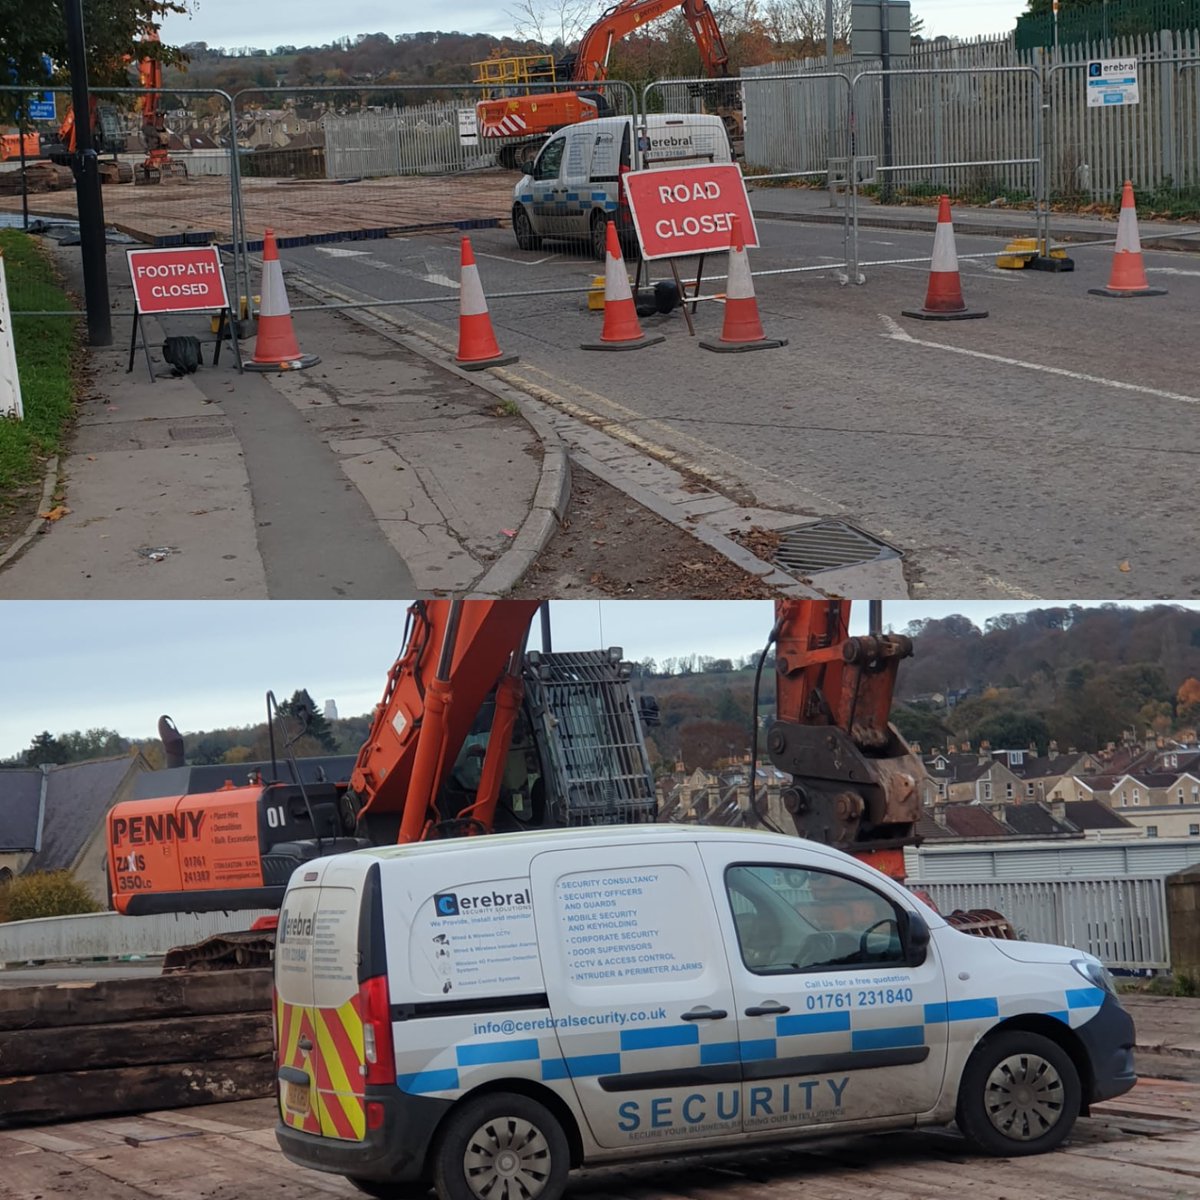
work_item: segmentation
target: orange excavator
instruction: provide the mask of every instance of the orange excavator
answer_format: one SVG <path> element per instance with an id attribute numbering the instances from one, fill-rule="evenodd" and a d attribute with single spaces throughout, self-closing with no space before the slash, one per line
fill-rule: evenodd
<path id="1" fill-rule="evenodd" d="M 158 90 L 145 92 L 139 101 L 142 139 L 147 153 L 146 159 L 138 165 L 135 175 L 135 183 L 159 183 L 166 180 L 187 178 L 186 163 L 171 158 L 169 154 L 169 135 L 162 110 L 162 97 Z M 162 64 L 155 58 L 147 56 L 138 62 L 139 87 L 143 89 L 161 89 L 163 85 Z M 156 43 L 160 40 L 157 31 L 151 28 L 146 37 L 146 41 Z"/>
<path id="2" fill-rule="evenodd" d="M 475 108 L 481 143 L 497 142 L 497 162 L 509 168 L 532 156 L 552 132 L 565 126 L 609 114 L 603 86 L 614 44 L 638 29 L 681 8 L 697 45 L 705 75 L 716 80 L 729 77 L 729 55 L 708 0 L 620 0 L 586 30 L 575 53 L 557 62 L 549 55 L 492 58 L 473 64 L 477 82 L 485 88 L 485 97 Z M 716 99 L 717 112 L 724 117 L 732 137 L 740 134 L 740 110 L 734 85 L 726 84 Z"/>
<path id="3" fill-rule="evenodd" d="M 187 165 L 169 156 L 169 135 L 161 109 L 162 96 L 155 91 L 147 91 L 136 103 L 141 122 L 141 137 L 148 156 L 135 167 L 115 159 L 127 149 L 123 128 L 124 121 L 114 105 L 90 99 L 90 120 L 93 147 L 99 155 L 112 154 L 114 159 L 100 162 L 100 174 L 104 182 L 158 183 L 168 179 L 187 179 Z M 73 106 L 69 105 L 59 130 L 57 142 L 48 149 L 47 156 L 59 165 L 70 165 L 77 148 L 76 117 Z M 162 89 L 162 68 L 157 59 L 147 55 L 137 62 L 138 86 L 142 89 Z M 143 39 L 149 43 L 157 43 L 160 37 L 152 28 Z"/>
<path id="4" fill-rule="evenodd" d="M 114 908 L 127 914 L 277 908 L 293 871 L 314 858 L 369 846 L 526 829 L 654 821 L 657 806 L 643 726 L 657 723 L 657 706 L 650 697 L 634 698 L 620 650 L 556 653 L 524 650 L 538 602 L 429 600 L 410 607 L 403 650 L 393 665 L 366 740 L 344 781 L 307 778 L 298 760 L 226 769 L 252 775 L 249 782 L 119 803 L 108 816 L 108 867 Z M 780 600 L 769 645 L 776 644 L 777 718 L 767 733 L 767 750 L 775 766 L 792 777 L 781 798 L 796 835 L 840 847 L 902 881 L 903 847 L 914 843 L 925 768 L 888 720 L 898 663 L 913 650 L 909 639 L 879 632 L 848 638 L 849 601 Z M 168 955 L 166 967 L 269 962 L 273 941 L 273 917 L 263 929 L 219 937 Z"/>

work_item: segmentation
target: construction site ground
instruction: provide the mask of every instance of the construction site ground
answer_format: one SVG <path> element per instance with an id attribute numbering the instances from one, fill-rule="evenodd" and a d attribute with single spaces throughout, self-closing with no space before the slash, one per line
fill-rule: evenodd
<path id="1" fill-rule="evenodd" d="M 325 237 L 335 232 L 404 231 L 456 222 L 467 224 L 507 218 L 515 177 L 512 172 L 496 170 L 446 177 L 402 177 L 364 180 L 242 179 L 241 195 L 246 233 L 251 241 L 260 240 L 264 229 L 271 226 L 279 239 Z M 153 186 L 110 184 L 102 190 L 106 224 L 145 243 L 211 234 L 205 240 L 232 241 L 232 208 L 229 177 L 205 176 Z M 76 220 L 75 188 L 36 193 L 27 199 L 33 216 Z M 23 206 L 19 195 L 0 195 L 0 211 L 20 213 Z"/>
<path id="2" fill-rule="evenodd" d="M 1130 1094 L 1096 1107 L 1090 1118 L 1081 1118 L 1066 1148 L 1047 1155 L 999 1161 L 972 1153 L 954 1131 L 926 1130 L 834 1138 L 700 1157 L 686 1156 L 583 1171 L 573 1176 L 567 1195 L 602 1200 L 794 1200 L 817 1193 L 825 1200 L 892 1200 L 912 1196 L 930 1200 L 1006 1200 L 1017 1197 L 1093 1200 L 1098 1196 L 1137 1196 L 1142 1200 L 1182 1200 L 1200 1191 L 1200 1082 L 1143 1079 Z M 121 1118 L 0 1131 L 0 1196 L 7 1200 L 232 1200 L 280 1195 L 296 1200 L 361 1194 L 342 1178 L 290 1165 L 279 1152 L 274 1137 L 275 1103 L 266 1098 Z"/>

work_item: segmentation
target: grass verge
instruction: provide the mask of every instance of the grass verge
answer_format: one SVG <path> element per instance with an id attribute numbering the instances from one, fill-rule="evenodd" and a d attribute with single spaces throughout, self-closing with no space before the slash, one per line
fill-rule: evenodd
<path id="1" fill-rule="evenodd" d="M 15 317 L 13 321 L 13 335 L 24 410 L 24 420 L 0 419 L 0 516 L 10 513 L 39 484 L 46 459 L 60 452 L 73 410 L 73 366 L 78 339 L 77 322 L 67 318 Z M 0 229 L 0 249 L 3 253 L 10 302 L 16 297 L 21 307 L 30 310 L 61 310 L 75 307 L 61 286 L 51 261 L 34 239 L 21 231 Z"/>

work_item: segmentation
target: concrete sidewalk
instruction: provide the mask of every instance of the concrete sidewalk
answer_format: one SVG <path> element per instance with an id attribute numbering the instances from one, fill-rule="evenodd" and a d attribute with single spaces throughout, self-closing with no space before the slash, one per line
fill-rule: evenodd
<path id="1" fill-rule="evenodd" d="M 748 187 L 752 208 L 756 217 L 842 225 L 845 220 L 841 197 L 837 207 L 830 207 L 828 190 L 805 187 L 754 186 L 751 180 Z M 1036 219 L 1034 211 L 1001 206 L 980 208 L 955 205 L 952 215 L 956 231 L 1005 239 L 1036 236 Z M 925 205 L 881 205 L 866 197 L 859 197 L 859 226 L 868 228 L 927 231 L 932 234 L 936 224 L 937 206 L 934 200 Z M 1050 213 L 1050 240 L 1068 243 L 1115 239 L 1117 219 L 1089 213 Z M 1141 241 L 1156 250 L 1171 249 L 1200 252 L 1200 223 L 1138 220 Z"/>
<path id="2" fill-rule="evenodd" d="M 126 374 L 133 304 L 123 250 L 110 246 L 108 267 L 116 345 L 90 352 L 70 453 L 58 466 L 58 490 L 69 513 L 57 522 L 36 521 L 19 553 L 0 563 L 0 598 L 398 598 L 451 592 L 493 594 L 511 587 L 555 529 L 570 484 L 566 457 L 552 434 L 548 446 L 523 417 L 453 370 L 436 366 L 375 332 L 336 316 L 298 313 L 294 324 L 302 349 L 323 359 L 306 372 L 238 375 L 229 345 L 213 368 L 211 343 L 203 347 L 204 365 L 193 375 L 172 379 L 160 353 L 165 333 L 209 335 L 207 315 L 145 321 L 158 378 L 151 380 L 141 351 Z M 78 250 L 57 248 L 55 257 L 73 289 L 82 293 Z"/>

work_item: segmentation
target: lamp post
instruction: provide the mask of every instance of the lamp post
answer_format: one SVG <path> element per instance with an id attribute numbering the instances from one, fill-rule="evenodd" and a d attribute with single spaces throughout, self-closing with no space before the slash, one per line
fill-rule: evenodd
<path id="1" fill-rule="evenodd" d="M 74 160 L 82 262 L 89 341 L 92 346 L 109 346 L 113 342 L 109 307 L 103 210 L 100 184 L 98 155 L 93 147 L 82 6 L 82 0 L 66 0 L 64 7 L 76 145 Z"/>

